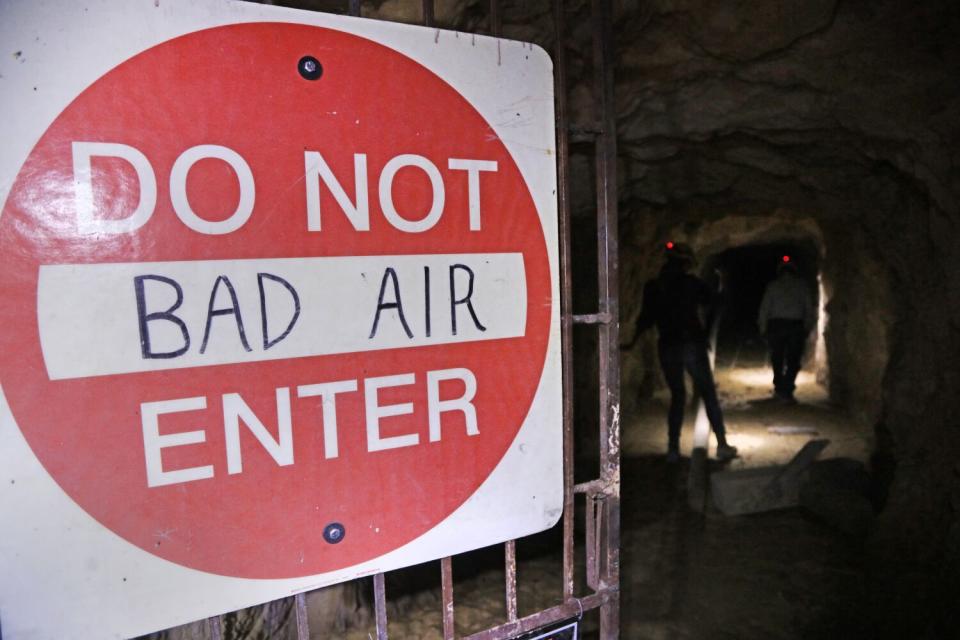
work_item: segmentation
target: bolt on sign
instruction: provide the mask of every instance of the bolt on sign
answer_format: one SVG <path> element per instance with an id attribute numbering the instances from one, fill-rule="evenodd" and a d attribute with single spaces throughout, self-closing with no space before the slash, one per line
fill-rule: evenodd
<path id="1" fill-rule="evenodd" d="M 556 523 L 562 508 L 561 400 L 552 64 L 541 48 L 513 41 L 224 0 L 91 0 L 86 2 L 14 0 L 0 4 L 2 163 L 0 167 L 0 288 L 0 509 L 6 516 L 0 541 L 0 618 L 6 638 L 133 636 L 349 579 L 442 557 L 540 531 Z"/>

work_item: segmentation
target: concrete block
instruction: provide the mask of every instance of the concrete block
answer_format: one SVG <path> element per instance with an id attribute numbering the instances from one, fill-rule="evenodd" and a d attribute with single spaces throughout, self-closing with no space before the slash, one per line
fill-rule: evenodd
<path id="1" fill-rule="evenodd" d="M 828 444 L 829 440 L 814 440 L 807 443 L 787 465 L 730 471 L 716 472 L 710 476 L 710 486 L 714 504 L 725 515 L 742 515 L 798 506 L 800 489 L 808 475 L 810 466 Z"/>

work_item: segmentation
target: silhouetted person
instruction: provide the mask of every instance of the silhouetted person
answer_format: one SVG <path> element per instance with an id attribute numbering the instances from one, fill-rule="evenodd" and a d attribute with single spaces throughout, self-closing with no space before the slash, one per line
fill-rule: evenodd
<path id="1" fill-rule="evenodd" d="M 684 369 L 690 374 L 695 388 L 703 400 L 707 416 L 717 439 L 717 458 L 726 460 L 736 456 L 737 449 L 727 444 L 722 412 L 719 404 L 707 350 L 707 333 L 700 317 L 701 308 L 709 307 L 714 301 L 714 293 L 708 285 L 700 279 L 688 273 L 694 262 L 693 251 L 687 245 L 668 243 L 664 264 L 657 278 L 647 282 L 644 288 L 642 313 L 638 319 L 634 342 L 638 335 L 655 324 L 658 330 L 658 352 L 661 369 L 672 396 L 668 413 L 668 463 L 679 460 L 679 442 L 686 400 Z"/>
<path id="2" fill-rule="evenodd" d="M 767 286 L 759 310 L 758 323 L 761 334 L 766 336 L 773 370 L 774 397 L 788 403 L 795 403 L 794 394 L 796 377 L 799 371 L 807 336 L 815 324 L 816 316 L 813 297 L 808 285 L 799 275 L 795 263 L 787 260 L 778 266 L 778 277 Z"/>

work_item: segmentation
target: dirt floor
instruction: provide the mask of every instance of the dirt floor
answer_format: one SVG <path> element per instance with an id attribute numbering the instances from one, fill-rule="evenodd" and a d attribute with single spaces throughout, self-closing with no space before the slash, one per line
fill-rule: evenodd
<path id="1" fill-rule="evenodd" d="M 677 639 L 684 638 L 838 638 L 867 637 L 859 625 L 858 611 L 864 591 L 861 542 L 836 531 L 798 509 L 729 518 L 712 507 L 702 514 L 687 508 L 688 459 L 676 466 L 664 463 L 665 436 L 663 422 L 666 398 L 659 398 L 642 408 L 638 416 L 624 427 L 623 510 L 623 638 Z M 717 380 L 731 443 L 738 447 L 741 456 L 726 465 L 727 469 L 745 469 L 785 463 L 812 437 L 831 440 L 820 458 L 845 457 L 866 462 L 870 448 L 870 433 L 856 426 L 828 404 L 826 392 L 807 371 L 798 379 L 797 405 L 783 405 L 770 399 L 770 372 L 762 366 L 718 370 Z M 808 428 L 812 433 L 777 435 L 768 431 L 772 427 Z M 685 425 L 683 445 L 689 448 L 693 426 Z"/>
<path id="2" fill-rule="evenodd" d="M 864 591 L 861 541 L 844 535 L 797 508 L 747 516 L 727 517 L 711 506 L 703 513 L 692 511 L 687 504 L 688 457 L 671 466 L 664 461 L 666 396 L 661 395 L 644 404 L 623 426 L 623 457 L 622 638 L 652 639 L 847 638 L 869 637 L 857 617 Z M 843 457 L 866 461 L 871 444 L 869 431 L 857 427 L 829 404 L 826 392 L 808 371 L 800 374 L 796 405 L 783 405 L 769 399 L 770 374 L 760 358 L 742 359 L 737 369 L 719 367 L 717 380 L 731 442 L 739 448 L 741 456 L 724 466 L 729 469 L 744 469 L 786 463 L 810 438 L 824 438 L 831 442 L 820 458 Z M 458 561 L 471 567 L 455 573 L 457 635 L 476 631 L 504 620 L 502 551 L 494 547 Z M 391 638 L 442 638 L 438 585 L 417 590 L 401 571 L 388 586 Z M 527 543 L 528 559 L 521 545 L 519 576 L 521 615 L 559 602 L 560 559 L 550 548 L 560 543 L 556 533 L 549 533 Z M 687 455 L 692 444 L 692 419 L 687 418 L 682 445 Z M 777 436 L 769 427 L 796 427 L 812 432 Z M 367 640 L 370 628 L 350 630 L 344 636 L 350 640 Z M 582 624 L 585 638 L 596 634 L 596 621 L 588 616 Z M 719 470 L 721 465 L 711 461 L 711 470 Z"/>

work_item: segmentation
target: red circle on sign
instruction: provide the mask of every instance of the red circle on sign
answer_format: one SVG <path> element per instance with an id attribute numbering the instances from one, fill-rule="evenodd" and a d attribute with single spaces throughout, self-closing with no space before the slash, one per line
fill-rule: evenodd
<path id="1" fill-rule="evenodd" d="M 136 55 L 97 80 L 57 116 L 24 163 L 0 217 L 0 239 L 4 254 L 0 381 L 17 424 L 46 470 L 87 513 L 121 537 L 157 556 L 198 570 L 247 578 L 286 578 L 338 570 L 380 556 L 425 534 L 466 501 L 500 462 L 528 413 L 543 370 L 551 320 L 550 273 L 543 231 L 531 195 L 514 161 L 489 124 L 458 92 L 424 67 L 397 52 L 357 36 L 318 27 L 259 23 L 220 27 L 185 35 Z M 40 266 L 301 257 L 470 253 L 522 253 L 527 296 L 525 333 L 522 337 L 281 360 L 50 380 L 41 347 L 37 308 Z M 136 148 L 150 161 L 158 186 L 155 210 L 145 225 L 130 233 L 79 235 L 71 147 L 76 141 L 118 143 Z M 232 233 L 205 235 L 190 229 L 175 215 L 168 186 L 172 167 L 182 152 L 200 144 L 231 148 L 248 163 L 256 184 L 255 206 L 248 222 Z M 402 153 L 424 156 L 440 170 L 447 191 L 441 221 L 424 233 L 402 232 L 390 225 L 380 210 L 376 178 L 389 160 Z M 326 190 L 322 231 L 307 231 L 304 151 L 320 151 L 349 194 L 353 192 L 354 153 L 365 153 L 369 172 L 370 231 L 356 231 Z M 227 473 L 222 402 L 224 394 L 239 394 L 276 439 L 278 427 L 276 389 L 290 389 L 294 462 L 280 467 L 249 430 L 241 428 L 242 473 Z M 205 441 L 164 448 L 161 461 L 167 471 L 211 465 L 214 477 L 148 488 L 141 409 L 142 403 L 204 397 L 205 408 L 160 417 L 160 432 L 165 435 L 203 430 Z M 459 414 L 445 413 L 441 440 L 428 440 L 426 372 L 466 367 L 475 374 L 478 435 L 469 435 Z M 235 212 L 242 192 L 236 176 L 221 159 L 198 161 L 186 180 L 189 203 L 197 215 L 215 222 Z M 382 435 L 418 434 L 418 445 L 368 452 L 362 385 L 367 378 L 413 373 L 415 383 L 381 390 L 380 404 L 413 403 L 412 413 L 382 419 Z M 100 217 L 121 219 L 135 208 L 142 194 L 131 164 L 116 160 L 93 163 L 94 207 Z M 296 397 L 297 386 L 356 379 L 359 391 L 338 394 L 339 456 L 325 458 L 320 399 Z M 419 169 L 400 169 L 392 193 L 396 208 L 412 221 L 430 211 L 430 182 Z M 482 227 L 470 231 L 467 172 L 448 169 L 451 157 L 496 161 L 498 171 L 481 175 Z M 324 67 L 321 79 L 302 79 L 296 66 L 303 55 L 315 55 Z M 336 545 L 324 540 L 323 531 L 334 522 L 345 531 Z M 441 395 L 460 396 L 457 381 L 441 385 Z"/>

